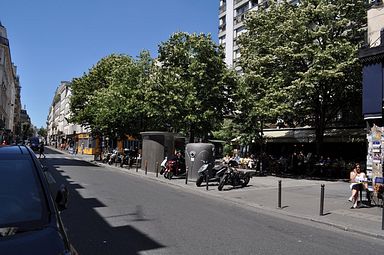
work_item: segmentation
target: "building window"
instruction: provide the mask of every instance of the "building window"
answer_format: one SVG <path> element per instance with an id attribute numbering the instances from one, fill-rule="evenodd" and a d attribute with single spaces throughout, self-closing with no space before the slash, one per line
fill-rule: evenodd
<path id="1" fill-rule="evenodd" d="M 242 34 L 242 33 L 246 32 L 245 26 L 243 26 L 239 27 L 239 28 L 235 30 L 235 38 L 236 38 Z"/>
<path id="2" fill-rule="evenodd" d="M 225 35 L 219 38 L 219 44 L 224 44 L 225 42 L 226 36 Z"/>
<path id="3" fill-rule="evenodd" d="M 236 16 L 240 15 L 246 12 L 249 8 L 249 7 L 248 3 L 245 4 L 236 9 Z"/>
<path id="4" fill-rule="evenodd" d="M 252 0 L 251 3 L 251 8 L 252 8 L 258 5 L 259 1 L 257 0 Z"/>

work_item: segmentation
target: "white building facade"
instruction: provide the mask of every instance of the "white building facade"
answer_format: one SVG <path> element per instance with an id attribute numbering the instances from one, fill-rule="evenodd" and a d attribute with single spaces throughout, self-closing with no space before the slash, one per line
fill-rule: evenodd
<path id="1" fill-rule="evenodd" d="M 21 88 L 19 84 L 19 79 L 16 66 L 12 63 L 9 42 L 6 29 L 0 22 L 0 128 L 1 132 L 0 143 L 5 137 L 8 142 L 15 140 L 16 136 L 20 135 L 21 128 L 20 119 L 21 104 L 20 93 Z"/>
<path id="2" fill-rule="evenodd" d="M 220 0 L 219 13 L 219 44 L 223 46 L 225 50 L 225 61 L 228 67 L 232 67 L 236 68 L 236 62 L 240 56 L 240 51 L 238 46 L 236 40 L 242 33 L 246 32 L 245 25 L 244 20 L 245 22 L 246 13 L 249 11 L 256 11 L 260 8 L 264 8 L 268 7 L 268 0 Z M 300 1 L 298 0 L 292 0 L 291 2 L 294 4 Z"/>
<path id="3" fill-rule="evenodd" d="M 62 81 L 55 93 L 52 105 L 50 107 L 47 119 L 47 140 L 50 145 L 60 146 L 60 144 L 64 144 L 74 140 L 74 135 L 82 133 L 88 133 L 89 129 L 84 128 L 79 125 L 71 123 L 68 121 L 71 115 L 70 108 L 71 86 L 70 82 Z"/>

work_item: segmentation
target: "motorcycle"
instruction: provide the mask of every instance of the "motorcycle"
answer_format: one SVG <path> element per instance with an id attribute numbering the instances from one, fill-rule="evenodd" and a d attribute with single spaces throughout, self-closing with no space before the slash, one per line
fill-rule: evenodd
<path id="1" fill-rule="evenodd" d="M 166 156 L 160 165 L 160 175 L 161 175 L 165 172 L 167 160 L 167 158 Z"/>
<path id="2" fill-rule="evenodd" d="M 108 161 L 108 164 L 111 165 L 114 163 L 119 163 L 121 161 L 122 157 L 121 155 L 117 149 L 113 150 L 113 151 Z"/>
<path id="3" fill-rule="evenodd" d="M 112 154 L 113 153 L 107 152 L 103 154 L 103 157 L 102 162 L 104 163 L 108 163 Z"/>
<path id="4" fill-rule="evenodd" d="M 181 160 L 174 158 L 172 158 L 167 160 L 166 167 L 163 174 L 164 174 L 164 177 L 168 179 L 172 179 L 173 176 L 182 176 L 186 174 L 186 170 L 184 165 L 182 164 Z"/>
<path id="5" fill-rule="evenodd" d="M 129 165 L 130 154 L 129 151 L 130 153 L 129 149 L 124 149 L 124 153 L 122 156 L 121 154 L 120 167 L 123 167 L 123 165 Z"/>
<path id="6" fill-rule="evenodd" d="M 234 187 L 240 186 L 245 188 L 248 184 L 254 173 L 249 171 L 247 172 L 243 171 L 239 171 L 232 167 L 228 167 L 224 174 L 220 180 L 220 182 L 218 186 L 218 190 L 221 191 L 226 184 L 232 185 Z"/>
<path id="7" fill-rule="evenodd" d="M 227 166 L 223 165 L 214 166 L 214 163 L 210 163 L 207 161 L 203 161 L 203 165 L 199 168 L 198 173 L 198 177 L 196 181 L 196 187 L 200 187 L 203 181 L 206 181 L 208 174 L 208 182 L 220 182 L 221 177 L 222 177 L 227 169 Z"/>

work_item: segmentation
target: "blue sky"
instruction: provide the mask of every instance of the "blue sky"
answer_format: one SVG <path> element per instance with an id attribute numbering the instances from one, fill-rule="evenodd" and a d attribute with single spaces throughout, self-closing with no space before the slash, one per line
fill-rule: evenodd
<path id="1" fill-rule="evenodd" d="M 210 33 L 217 43 L 219 0 L 111 0 L 7 0 L 0 3 L 0 22 L 6 27 L 10 44 L 12 61 L 17 66 L 22 88 L 21 93 L 21 99 L 23 107 L 25 105 L 33 124 L 38 127 L 45 126 L 49 109 L 56 89 L 61 81 L 69 81 L 76 77 L 80 77 L 102 58 L 113 53 L 121 53 L 136 57 L 142 49 L 149 50 L 153 57 L 157 56 L 158 45 L 162 42 L 168 40 L 173 32 L 183 31 L 191 33 Z"/>

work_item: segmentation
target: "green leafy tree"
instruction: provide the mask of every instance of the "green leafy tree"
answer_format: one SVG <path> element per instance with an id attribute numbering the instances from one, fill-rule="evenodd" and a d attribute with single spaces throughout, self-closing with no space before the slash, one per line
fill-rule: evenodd
<path id="1" fill-rule="evenodd" d="M 362 29 L 366 23 L 366 17 L 365 0 L 302 0 L 299 5 L 293 5 L 286 1 L 279 2 L 271 0 L 268 10 L 264 9 L 250 13 L 246 20 L 247 32 L 242 35 L 239 40 L 241 55 L 240 64 L 244 73 L 243 79 L 238 93 L 240 117 L 244 122 L 244 132 L 257 136 L 259 132 L 254 126 L 261 121 L 275 122 L 277 118 L 283 118 L 289 126 L 312 125 L 316 130 L 316 141 L 319 153 L 323 139 L 324 131 L 327 126 L 335 124 L 341 113 L 349 117 L 360 103 L 361 91 L 361 67 L 358 61 L 358 50 L 363 38 Z"/>
<path id="2" fill-rule="evenodd" d="M 30 123 L 23 123 L 22 126 L 22 132 L 21 130 L 22 134 L 23 140 L 25 140 L 29 138 L 30 137 L 32 137 L 34 132 L 33 131 L 33 125 L 32 127 Z"/>
<path id="3" fill-rule="evenodd" d="M 43 127 L 42 127 L 40 128 L 39 128 L 37 133 L 38 133 L 39 136 L 43 137 L 47 137 L 47 129 Z"/>
<path id="4" fill-rule="evenodd" d="M 224 56 L 222 49 L 214 43 L 209 35 L 199 34 L 191 34 L 180 32 L 172 35 L 168 41 L 161 43 L 159 49 L 158 64 L 147 89 L 146 99 L 150 102 L 152 102 L 150 116 L 156 118 L 156 116 L 160 117 L 155 122 L 159 124 L 164 128 L 167 128 L 177 132 L 184 132 L 189 134 L 190 142 L 194 142 L 195 136 L 205 139 L 209 133 L 222 123 L 224 117 L 232 108 L 230 99 L 236 84 L 235 74 L 228 70 L 223 60 Z"/>
<path id="5" fill-rule="evenodd" d="M 147 65 L 151 65 L 151 59 L 148 52 L 142 52 L 137 61 L 126 55 L 111 55 L 101 60 L 86 74 L 79 78 L 74 79 L 72 82 L 71 110 L 73 114 L 71 120 L 72 121 L 89 127 L 93 130 L 109 136 L 137 135 L 143 127 L 145 119 L 144 110 L 144 80 L 147 79 Z"/>

